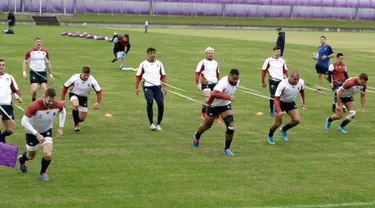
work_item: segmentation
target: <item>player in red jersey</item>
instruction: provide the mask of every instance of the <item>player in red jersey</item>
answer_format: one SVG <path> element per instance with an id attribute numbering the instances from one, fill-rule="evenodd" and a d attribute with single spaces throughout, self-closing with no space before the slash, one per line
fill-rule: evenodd
<path id="1" fill-rule="evenodd" d="M 49 54 L 47 50 L 41 47 L 42 42 L 40 38 L 36 37 L 34 41 L 34 47 L 27 51 L 24 60 L 22 68 L 23 68 L 23 76 L 26 81 L 27 79 L 27 71 L 26 73 L 28 63 L 30 64 L 29 69 L 30 67 L 30 81 L 32 92 L 32 101 L 35 101 L 37 97 L 38 83 L 41 87 L 41 94 L 44 95 L 44 93 L 47 88 L 47 77 L 46 67 L 50 73 L 52 73 L 52 68 L 49 57 Z M 54 81 L 53 75 L 50 74 L 51 81 Z M 46 62 L 48 66 L 46 66 Z"/>
<path id="2" fill-rule="evenodd" d="M 112 39 L 112 41 L 114 44 L 113 53 L 115 57 L 112 61 L 112 63 L 117 62 L 115 61 L 120 60 L 121 64 L 120 69 L 124 68 L 123 67 L 124 58 L 129 51 L 131 47 L 131 46 L 128 33 L 123 35 L 124 36 L 120 36 L 116 34 L 115 34 Z"/>
<path id="3" fill-rule="evenodd" d="M 9 74 L 5 72 L 5 61 L 2 59 L 0 59 L 0 108 L 1 106 L 0 115 L 0 128 L 1 130 L 2 125 L 2 121 L 5 125 L 6 130 L 2 132 L 0 131 L 0 142 L 6 143 L 5 142 L 5 137 L 9 136 L 13 134 L 14 126 L 14 116 L 12 102 L 12 92 L 20 104 L 22 100 L 20 92 L 17 84 L 14 78 Z"/>
<path id="4" fill-rule="evenodd" d="M 53 125 L 53 121 L 58 113 L 60 118 L 59 127 L 57 134 L 58 138 L 62 137 L 63 133 L 63 128 L 65 123 L 66 115 L 66 111 L 63 105 L 59 101 L 55 100 L 56 94 L 56 89 L 50 88 L 45 91 L 44 98 L 36 100 L 36 101 L 30 104 L 22 119 L 21 124 L 26 130 L 26 145 L 27 151 L 20 156 L 19 155 L 20 170 L 25 173 L 27 169 L 25 161 L 34 159 L 39 145 L 42 147 L 44 155 L 42 159 L 41 164 L 40 178 L 44 181 L 50 180 L 46 172 L 46 171 L 51 161 L 53 147 L 52 130 Z"/>
<path id="5" fill-rule="evenodd" d="M 366 73 L 362 73 L 357 77 L 347 79 L 337 92 L 336 113 L 330 117 L 326 119 L 326 124 L 325 129 L 329 132 L 332 121 L 341 119 L 343 116 L 343 105 L 345 105 L 349 113 L 343 122 L 339 125 L 338 130 L 343 133 L 347 133 L 345 130 L 345 126 L 351 122 L 355 117 L 356 114 L 354 100 L 354 96 L 357 92 L 361 92 L 361 100 L 362 112 L 365 113 L 365 98 L 366 84 L 368 80 L 368 76 Z"/>
<path id="6" fill-rule="evenodd" d="M 332 106 L 332 111 L 335 112 L 336 110 L 337 91 L 348 78 L 347 67 L 345 63 L 344 62 L 344 56 L 342 53 L 338 53 L 337 56 L 337 61 L 334 63 L 330 65 L 328 73 L 328 81 L 330 82 L 330 86 L 334 92 L 334 98 Z"/>

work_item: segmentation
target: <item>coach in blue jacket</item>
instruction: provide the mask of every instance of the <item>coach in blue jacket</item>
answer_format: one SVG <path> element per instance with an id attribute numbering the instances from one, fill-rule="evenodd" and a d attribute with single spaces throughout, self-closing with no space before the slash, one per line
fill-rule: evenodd
<path id="1" fill-rule="evenodd" d="M 277 28 L 278 36 L 276 44 L 276 46 L 280 48 L 281 50 L 281 56 L 283 56 L 285 43 L 285 32 L 282 31 L 282 28 Z"/>

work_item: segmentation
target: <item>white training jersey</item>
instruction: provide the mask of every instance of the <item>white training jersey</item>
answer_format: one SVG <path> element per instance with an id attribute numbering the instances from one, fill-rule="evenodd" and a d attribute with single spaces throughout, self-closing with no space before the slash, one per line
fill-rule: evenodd
<path id="1" fill-rule="evenodd" d="M 342 97 L 351 97 L 355 95 L 356 93 L 360 92 L 363 94 L 365 94 L 367 85 L 362 85 L 359 83 L 358 82 L 357 78 L 353 77 L 355 78 L 350 78 L 346 80 L 342 86 L 340 88 L 344 90 L 344 91 L 341 96 Z"/>
<path id="2" fill-rule="evenodd" d="M 12 101 L 12 93 L 16 93 L 18 91 L 19 94 L 19 89 L 17 84 L 14 78 L 10 75 L 6 73 L 2 74 L 4 75 L 0 75 L 0 105 L 11 105 Z"/>
<path id="3" fill-rule="evenodd" d="M 296 97 L 304 87 L 304 80 L 300 79 L 296 85 L 291 85 L 288 80 L 289 79 L 283 79 L 279 84 L 276 90 L 275 97 L 279 97 L 281 102 L 290 103 L 294 102 L 294 101 Z"/>
<path id="4" fill-rule="evenodd" d="M 271 80 L 272 79 L 279 80 L 283 80 L 284 78 L 284 70 L 288 70 L 287 67 L 286 63 L 284 59 L 280 57 L 281 58 L 279 58 L 270 57 L 266 59 L 263 65 L 262 70 L 268 71 Z"/>
<path id="5" fill-rule="evenodd" d="M 203 83 L 207 82 L 209 84 L 218 82 L 219 68 L 217 61 L 213 60 L 210 60 L 204 59 L 200 61 L 197 66 L 196 71 L 197 72 L 201 73 L 202 81 L 201 79 L 202 83 Z"/>
<path id="6" fill-rule="evenodd" d="M 44 133 L 46 132 L 53 127 L 53 121 L 56 115 L 64 111 L 64 108 L 60 101 L 55 101 L 51 108 L 47 108 L 44 103 L 44 99 L 39 99 L 30 104 L 24 115 L 25 116 L 27 117 L 28 122 L 24 123 L 23 121 L 22 124 L 26 130 L 26 132 L 31 133 L 35 135 L 36 131 L 40 133 Z M 63 127 L 64 121 L 65 123 L 65 118 L 62 118 L 64 119 L 60 121 L 60 127 Z"/>
<path id="7" fill-rule="evenodd" d="M 64 85 L 64 87 L 68 88 L 71 86 L 73 86 L 70 92 L 75 94 L 76 95 L 86 97 L 88 97 L 90 93 L 92 88 L 97 92 L 101 90 L 101 88 L 98 83 L 94 77 L 90 75 L 88 79 L 85 81 L 80 78 L 80 74 L 74 74 Z"/>
<path id="8" fill-rule="evenodd" d="M 42 48 L 38 50 L 34 48 L 31 48 L 33 49 L 28 50 L 25 56 L 25 57 L 24 61 L 30 63 L 30 68 L 35 71 L 40 72 L 44 72 L 46 68 L 46 61 L 48 64 L 49 60 L 49 54 L 47 50 Z"/>
<path id="9" fill-rule="evenodd" d="M 234 86 L 229 83 L 229 78 L 230 77 L 226 76 L 222 78 L 221 78 L 218 83 L 214 88 L 214 90 L 220 91 L 222 93 L 227 96 L 232 96 L 234 95 L 236 91 L 238 86 L 239 86 L 240 80 L 238 80 L 237 85 Z M 222 99 L 217 99 L 215 98 L 211 105 L 212 107 L 225 106 L 231 104 L 231 101 Z"/>
<path id="10" fill-rule="evenodd" d="M 144 85 L 144 86 L 148 87 L 153 86 L 160 86 L 161 84 L 161 76 L 165 76 L 166 74 L 163 64 L 159 61 L 157 60 L 153 62 L 148 62 L 150 61 L 144 60 L 139 66 L 136 76 L 138 76 L 144 79 L 145 80 Z"/>

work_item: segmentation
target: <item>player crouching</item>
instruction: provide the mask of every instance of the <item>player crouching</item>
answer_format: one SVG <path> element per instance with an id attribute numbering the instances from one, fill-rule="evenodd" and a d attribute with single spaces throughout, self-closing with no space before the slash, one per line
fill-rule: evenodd
<path id="1" fill-rule="evenodd" d="M 328 118 L 326 121 L 325 130 L 328 131 L 330 130 L 330 126 L 333 121 L 341 119 L 343 116 L 343 106 L 345 105 L 349 113 L 345 120 L 338 126 L 338 130 L 342 133 L 346 133 L 345 126 L 351 122 L 355 117 L 356 114 L 354 101 L 354 97 L 353 97 L 356 93 L 361 92 L 361 98 L 362 112 L 365 113 L 365 98 L 366 84 L 368 80 L 368 76 L 366 73 L 362 73 L 357 77 L 347 79 L 337 92 L 336 113 Z"/>
<path id="2" fill-rule="evenodd" d="M 39 99 L 34 102 L 30 104 L 22 119 L 21 124 L 26 130 L 26 145 L 27 151 L 20 156 L 19 157 L 20 169 L 23 173 L 27 172 L 26 161 L 34 159 L 39 145 L 42 147 L 44 155 L 41 162 L 42 168 L 41 166 L 40 177 L 43 181 L 48 181 L 49 177 L 46 172 L 47 169 L 51 162 L 53 146 L 52 131 L 54 117 L 59 113 L 60 120 L 59 124 L 59 128 L 57 132 L 57 136 L 58 138 L 62 137 L 63 133 L 63 129 L 66 117 L 66 113 L 65 109 L 61 103 L 55 99 L 56 93 L 55 89 L 50 88 L 45 91 L 44 98 Z"/>
<path id="3" fill-rule="evenodd" d="M 72 114 L 74 122 L 75 130 L 76 132 L 80 131 L 79 123 L 84 121 L 86 119 L 88 110 L 88 97 L 92 88 L 96 91 L 97 99 L 96 97 L 96 102 L 93 107 L 96 111 L 99 108 L 102 97 L 102 92 L 101 88 L 98 83 L 94 77 L 90 75 L 91 71 L 90 67 L 84 66 L 81 73 L 73 75 L 64 85 L 62 91 L 62 95 L 61 99 L 64 106 L 66 102 L 65 97 L 68 90 L 72 85 L 69 95 L 70 100 L 73 106 Z"/>

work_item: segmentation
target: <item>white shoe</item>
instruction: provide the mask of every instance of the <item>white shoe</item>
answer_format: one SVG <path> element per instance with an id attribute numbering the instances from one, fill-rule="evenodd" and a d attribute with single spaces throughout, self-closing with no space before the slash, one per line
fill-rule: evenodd
<path id="1" fill-rule="evenodd" d="M 152 123 L 150 126 L 151 131 L 152 130 L 155 130 L 156 128 L 154 124 Z"/>
<path id="2" fill-rule="evenodd" d="M 156 130 L 161 131 L 162 129 L 160 125 L 157 125 L 156 128 Z"/>

